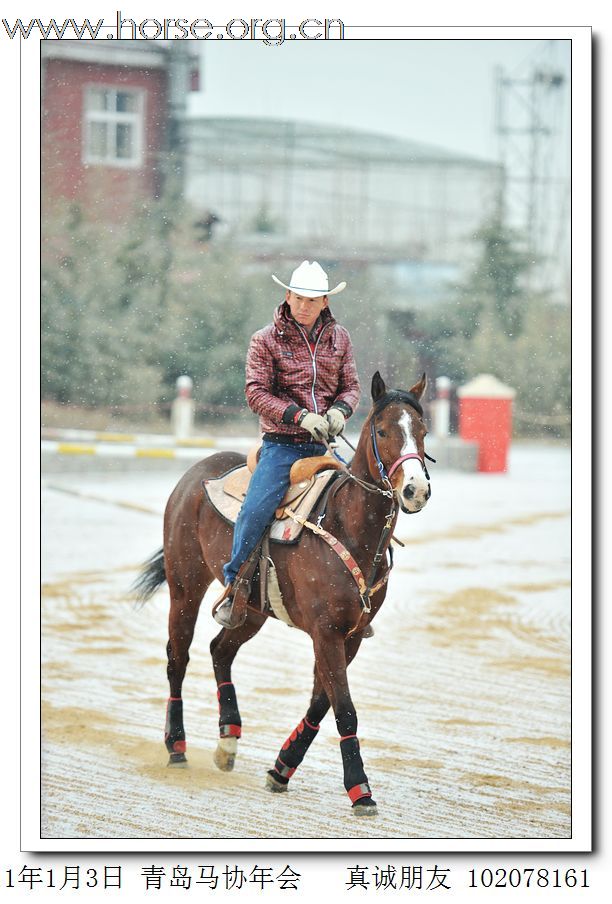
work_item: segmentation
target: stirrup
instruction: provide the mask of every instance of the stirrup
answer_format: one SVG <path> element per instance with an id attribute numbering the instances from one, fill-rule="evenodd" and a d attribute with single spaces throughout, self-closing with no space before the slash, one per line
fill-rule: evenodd
<path id="1" fill-rule="evenodd" d="M 240 625 L 233 623 L 233 597 L 230 595 L 214 610 L 213 615 L 214 620 L 223 627 L 229 630 L 234 629 Z"/>
<path id="2" fill-rule="evenodd" d="M 215 601 L 212 608 L 212 614 L 214 618 L 214 616 L 217 610 L 222 603 L 229 598 L 233 598 L 234 585 L 232 581 L 231 583 L 225 585 L 221 594 Z"/>
<path id="3" fill-rule="evenodd" d="M 233 582 L 224 586 L 223 592 L 222 593 L 213 604 L 212 611 L 213 618 L 217 620 L 216 614 L 220 607 L 226 607 L 229 600 L 230 606 L 230 612 L 233 601 L 233 597 L 234 585 Z M 220 621 L 219 623 L 224 623 Z"/>

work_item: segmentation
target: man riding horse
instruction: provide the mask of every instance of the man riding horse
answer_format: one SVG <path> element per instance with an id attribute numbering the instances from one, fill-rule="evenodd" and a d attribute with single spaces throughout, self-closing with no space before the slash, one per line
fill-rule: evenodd
<path id="1" fill-rule="evenodd" d="M 254 334 L 249 345 L 246 364 L 246 400 L 252 411 L 259 415 L 263 439 L 259 460 L 252 477 L 234 529 L 231 557 L 224 567 L 225 590 L 213 609 L 215 621 L 230 630 L 242 623 L 243 619 L 233 617 L 233 587 L 240 569 L 257 546 L 287 490 L 291 465 L 300 458 L 323 455 L 327 450 L 322 442 L 341 433 L 359 401 L 360 389 L 349 332 L 335 320 L 328 306 L 328 297 L 340 293 L 347 285 L 343 281 L 330 291 L 326 273 L 317 262 L 304 261 L 293 273 L 288 286 L 272 275 L 273 280 L 286 289 L 285 300 L 275 311 L 273 322 Z"/>

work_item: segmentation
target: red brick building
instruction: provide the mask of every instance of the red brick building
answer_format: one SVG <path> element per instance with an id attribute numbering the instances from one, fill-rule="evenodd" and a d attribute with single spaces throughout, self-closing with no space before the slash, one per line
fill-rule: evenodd
<path id="1" fill-rule="evenodd" d="M 182 130 L 188 91 L 197 90 L 199 73 L 199 48 L 174 41 L 41 41 L 42 117 L 41 123 L 43 216 L 51 214 L 59 201 L 78 202 L 87 218 L 119 220 L 144 200 L 158 197 L 170 171 L 182 176 L 183 141 Z"/>

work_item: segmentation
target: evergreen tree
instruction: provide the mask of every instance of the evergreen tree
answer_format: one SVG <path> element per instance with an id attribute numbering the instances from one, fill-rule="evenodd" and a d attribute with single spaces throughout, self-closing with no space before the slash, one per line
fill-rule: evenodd
<path id="1" fill-rule="evenodd" d="M 524 285 L 532 262 L 519 246 L 520 238 L 495 218 L 476 234 L 481 249 L 473 267 L 463 282 L 454 287 L 451 300 L 433 309 L 427 323 L 428 343 L 438 374 L 445 374 L 458 385 L 481 373 L 491 373 L 517 390 L 516 407 L 518 417 L 525 416 L 525 423 L 546 425 L 550 420 L 562 425 L 565 417 L 569 418 L 570 396 L 570 325 L 568 313 L 564 307 L 550 302 L 542 293 L 528 292 Z"/>

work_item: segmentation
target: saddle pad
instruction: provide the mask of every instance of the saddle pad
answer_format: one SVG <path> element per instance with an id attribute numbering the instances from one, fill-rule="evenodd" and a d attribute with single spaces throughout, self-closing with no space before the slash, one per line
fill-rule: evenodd
<path id="1" fill-rule="evenodd" d="M 231 472 L 220 477 L 202 481 L 203 488 L 209 500 L 217 512 L 227 521 L 233 524 L 236 520 L 241 506 L 244 495 L 238 498 L 225 492 L 224 485 L 228 474 L 232 474 L 232 483 L 234 490 L 243 478 L 238 472 L 243 470 L 248 473 L 246 466 L 240 466 Z M 296 486 L 289 489 L 298 489 L 297 495 L 304 494 L 302 498 L 292 507 L 296 513 L 306 518 L 308 517 L 331 479 L 337 474 L 337 470 L 327 470 L 318 473 L 310 482 L 310 488 Z M 284 543 L 296 543 L 304 526 L 287 518 L 282 520 L 275 519 L 270 529 L 270 539 L 275 542 Z M 284 504 L 291 504 L 285 496 Z"/>

